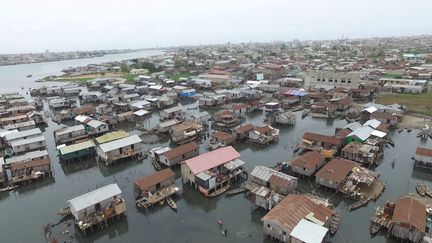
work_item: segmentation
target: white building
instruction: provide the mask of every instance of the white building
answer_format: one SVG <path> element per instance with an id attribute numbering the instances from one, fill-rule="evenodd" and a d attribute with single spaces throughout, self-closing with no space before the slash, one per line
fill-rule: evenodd
<path id="1" fill-rule="evenodd" d="M 11 142 L 14 141 L 21 139 L 25 139 L 29 138 L 36 137 L 42 134 L 41 130 L 39 128 L 36 128 L 32 129 L 22 131 L 19 131 L 11 133 L 5 135 L 5 139 L 8 145 L 11 145 Z"/>
<path id="2" fill-rule="evenodd" d="M 127 137 L 116 140 L 98 145 L 96 150 L 98 157 L 104 161 L 106 165 L 110 165 L 120 160 L 133 158 L 142 157 L 144 148 L 141 138 L 137 135 L 133 135 L 128 137 Z"/>
<path id="3" fill-rule="evenodd" d="M 38 150 L 42 150 L 46 149 L 46 140 L 44 136 L 40 135 L 35 137 L 24 139 L 23 138 L 15 140 L 11 142 L 11 146 L 15 154 L 21 154 L 32 151 Z"/>

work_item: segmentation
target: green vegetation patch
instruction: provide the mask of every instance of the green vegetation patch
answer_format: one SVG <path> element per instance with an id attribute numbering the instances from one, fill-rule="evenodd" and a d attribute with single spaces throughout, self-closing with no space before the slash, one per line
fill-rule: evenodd
<path id="1" fill-rule="evenodd" d="M 424 94 L 389 94 L 378 98 L 376 102 L 381 104 L 388 105 L 396 103 L 407 106 L 409 112 L 414 113 L 430 116 L 432 116 L 432 93 L 428 93 Z"/>

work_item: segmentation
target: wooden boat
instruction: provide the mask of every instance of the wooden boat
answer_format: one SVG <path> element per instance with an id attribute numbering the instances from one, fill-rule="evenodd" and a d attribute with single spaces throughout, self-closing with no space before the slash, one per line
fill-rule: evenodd
<path id="1" fill-rule="evenodd" d="M 370 229 L 370 233 L 373 235 L 377 234 L 380 231 L 381 227 L 378 223 L 372 222 L 371 221 Z"/>
<path id="2" fill-rule="evenodd" d="M 226 192 L 230 187 L 230 186 L 228 183 L 227 185 L 221 188 L 216 190 L 213 192 L 209 194 L 208 195 L 209 199 L 210 198 L 216 197 Z"/>
<path id="3" fill-rule="evenodd" d="M 56 213 L 62 216 L 66 216 L 71 214 L 71 211 L 69 207 L 64 208 L 60 209 L 59 209 Z"/>
<path id="4" fill-rule="evenodd" d="M 161 165 L 157 162 L 156 161 L 152 161 L 152 164 L 156 171 L 157 170 L 158 171 L 162 169 Z"/>
<path id="5" fill-rule="evenodd" d="M 422 183 L 418 182 L 416 185 L 416 190 L 419 195 L 423 197 L 426 195 L 426 186 Z"/>
<path id="6" fill-rule="evenodd" d="M 361 199 L 354 203 L 349 206 L 349 211 L 352 211 L 353 210 L 361 207 L 368 203 L 370 200 L 370 198 L 364 198 L 362 199 Z"/>
<path id="7" fill-rule="evenodd" d="M 400 128 L 398 131 L 399 133 L 403 132 L 404 128 Z"/>
<path id="8" fill-rule="evenodd" d="M 1 187 L 0 192 L 7 192 L 15 189 L 18 188 L 18 185 L 15 185 L 13 186 L 10 185 L 4 188 L 2 188 Z"/>
<path id="9" fill-rule="evenodd" d="M 167 197 L 166 200 L 167 203 L 170 207 L 171 208 L 174 210 L 177 210 L 177 205 L 174 200 L 170 197 Z"/>
<path id="10" fill-rule="evenodd" d="M 335 212 L 332 217 L 329 229 L 331 233 L 331 234 L 335 234 L 339 227 L 340 223 L 340 215 L 339 211 L 335 211 Z"/>
<path id="11" fill-rule="evenodd" d="M 429 187 L 425 185 L 426 190 L 425 188 L 425 193 L 427 196 L 432 198 L 432 189 Z"/>
<path id="12" fill-rule="evenodd" d="M 300 106 L 293 107 L 292 111 L 295 112 L 295 111 L 299 111 L 304 109 L 304 106 L 300 105 Z"/>
<path id="13" fill-rule="evenodd" d="M 242 193 L 246 191 L 247 191 L 247 189 L 243 187 L 239 187 L 241 188 L 235 188 L 237 189 L 230 190 L 226 192 L 227 196 L 230 196 Z"/>
<path id="14" fill-rule="evenodd" d="M 408 133 L 412 131 L 412 129 L 407 129 L 407 131 Z"/>
<path id="15" fill-rule="evenodd" d="M 29 78 L 32 77 L 32 74 L 29 74 L 25 77 Z"/>
<path id="16" fill-rule="evenodd" d="M 309 114 L 310 110 L 306 109 L 304 109 L 302 113 L 302 120 L 304 118 Z"/>
<path id="17" fill-rule="evenodd" d="M 394 158 L 391 163 L 392 168 L 396 167 L 395 166 L 396 160 Z"/>

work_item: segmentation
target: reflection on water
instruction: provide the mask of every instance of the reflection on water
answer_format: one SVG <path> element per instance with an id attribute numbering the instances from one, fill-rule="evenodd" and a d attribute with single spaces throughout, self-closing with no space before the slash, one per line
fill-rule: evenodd
<path id="1" fill-rule="evenodd" d="M 262 238 L 262 224 L 260 220 L 265 212 L 250 210 L 250 202 L 240 194 L 232 197 L 221 196 L 214 199 L 207 199 L 188 185 L 183 185 L 183 194 L 176 202 L 179 210 L 175 212 L 167 206 L 163 206 L 148 214 L 135 208 L 133 189 L 133 182 L 139 178 L 154 172 L 150 159 L 139 161 L 131 161 L 111 167 L 77 164 L 65 166 L 59 164 L 53 137 L 53 131 L 60 126 L 50 121 L 44 131 L 55 177 L 34 184 L 21 187 L 17 191 L 0 194 L 0 223 L 2 227 L 2 242 L 45 242 L 42 232 L 42 225 L 58 220 L 57 210 L 66 206 L 66 201 L 72 198 L 114 182 L 119 184 L 127 204 L 127 218 L 112 225 L 107 230 L 93 233 L 86 237 L 76 236 L 79 242 L 238 242 L 271 242 Z M 424 181 L 429 184 L 432 175 L 428 172 L 412 168 L 412 157 L 417 146 L 432 146 L 430 140 L 422 141 L 414 136 L 418 131 L 389 134 L 395 142 L 395 147 L 386 148 L 383 161 L 375 170 L 381 173 L 380 179 L 386 182 L 386 189 L 381 197 L 375 202 L 370 202 L 367 206 L 348 213 L 348 207 L 353 201 L 335 194 L 334 192 L 316 188 L 313 180 L 301 179 L 298 184 L 299 188 L 306 191 L 311 191 L 325 198 L 329 198 L 341 213 L 342 217 L 341 225 L 336 235 L 331 238 L 331 242 L 395 242 L 381 235 L 371 238 L 369 234 L 369 220 L 377 206 L 383 206 L 386 201 L 397 199 L 400 195 L 415 191 L 416 181 Z M 276 162 L 291 160 L 292 156 L 292 149 L 299 141 L 304 132 L 309 131 L 326 134 L 334 134 L 335 127 L 344 127 L 347 121 L 315 119 L 308 117 L 301 119 L 301 112 L 297 112 L 297 122 L 295 126 L 277 127 L 280 131 L 279 141 L 266 147 L 254 147 L 248 144 L 240 143 L 234 146 L 241 154 L 241 159 L 246 162 L 246 166 L 249 172 L 257 165 L 273 166 Z M 247 115 L 246 121 L 256 125 L 261 125 L 263 121 L 262 113 L 258 112 Z M 228 237 L 223 237 L 216 221 L 220 218 L 224 220 L 224 228 L 228 228 Z M 168 145 L 168 140 L 158 143 L 145 145 L 147 149 Z M 150 120 L 152 127 L 159 123 L 156 112 Z M 0 82 L 12 80 L 4 78 L 4 67 L 0 67 Z M 181 185 L 180 170 L 178 166 L 175 170 L 177 175 L 176 184 Z M 201 142 L 200 153 L 205 152 L 205 141 Z M 17 233 L 16 228 L 18 224 L 23 231 Z M 391 165 L 393 159 L 397 160 L 393 169 Z M 188 106 L 195 106 L 193 102 L 187 101 Z M 22 71 L 22 75 L 36 72 Z M 188 112 L 198 112 L 198 110 L 188 110 Z M 141 133 L 134 129 L 131 133 Z"/>

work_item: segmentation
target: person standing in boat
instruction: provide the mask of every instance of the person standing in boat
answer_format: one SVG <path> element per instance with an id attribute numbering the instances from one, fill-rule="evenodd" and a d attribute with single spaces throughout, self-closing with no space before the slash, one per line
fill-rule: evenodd
<path id="1" fill-rule="evenodd" d="M 222 227 L 223 221 L 220 219 L 217 220 L 217 221 L 220 227 L 221 229 Z"/>

